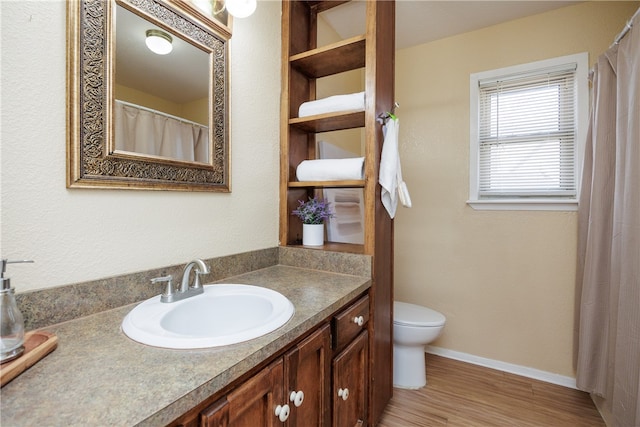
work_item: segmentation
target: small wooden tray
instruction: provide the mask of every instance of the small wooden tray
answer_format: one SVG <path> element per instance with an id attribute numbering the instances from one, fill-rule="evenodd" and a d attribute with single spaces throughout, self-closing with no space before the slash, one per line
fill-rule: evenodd
<path id="1" fill-rule="evenodd" d="M 52 351 L 57 347 L 57 336 L 51 333 L 42 331 L 30 331 L 25 334 L 24 353 L 19 357 L 11 361 L 0 365 L 0 387 L 6 384 L 39 361 L 41 359 Z"/>

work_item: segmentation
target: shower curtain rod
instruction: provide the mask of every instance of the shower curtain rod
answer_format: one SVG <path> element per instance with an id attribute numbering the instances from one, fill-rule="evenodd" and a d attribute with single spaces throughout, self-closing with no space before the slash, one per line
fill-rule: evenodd
<path id="1" fill-rule="evenodd" d="M 632 27 L 634 23 L 635 18 L 640 14 L 640 7 L 634 14 L 627 22 L 625 26 L 622 31 L 618 34 L 614 40 L 613 44 L 610 46 L 616 45 L 620 42 Z"/>
<path id="2" fill-rule="evenodd" d="M 182 123 L 192 125 L 199 126 L 204 128 L 208 128 L 208 126 L 189 120 L 176 116 L 157 110 L 136 104 L 121 100 L 117 99 L 115 101 L 120 103 L 126 106 L 129 106 L 141 110 L 150 112 L 165 117 L 176 120 Z"/>

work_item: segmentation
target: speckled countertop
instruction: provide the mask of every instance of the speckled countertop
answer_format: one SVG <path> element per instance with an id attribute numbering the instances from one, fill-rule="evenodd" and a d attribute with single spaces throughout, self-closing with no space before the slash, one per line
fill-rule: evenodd
<path id="1" fill-rule="evenodd" d="M 368 289 L 370 278 L 280 265 L 276 265 L 225 279 L 222 283 L 242 283 L 268 287 L 280 292 L 292 301 L 296 311 L 291 320 L 281 328 L 265 336 L 243 343 L 219 348 L 199 350 L 174 350 L 150 347 L 132 341 L 122 333 L 120 326 L 123 318 L 136 305 L 129 305 L 43 328 L 58 335 L 58 348 L 0 390 L 1 404 L 0 423 L 3 427 L 32 426 L 157 426 L 169 423 L 270 357 L 326 319 L 341 307 Z"/>

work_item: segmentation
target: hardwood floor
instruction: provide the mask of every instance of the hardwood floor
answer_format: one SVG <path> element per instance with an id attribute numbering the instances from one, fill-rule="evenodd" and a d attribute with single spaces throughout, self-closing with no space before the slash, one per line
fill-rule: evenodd
<path id="1" fill-rule="evenodd" d="M 409 390 L 394 388 L 394 394 L 381 419 L 378 427 L 424 427 L 428 426 L 481 427 L 491 426 L 518 427 L 543 427 L 606 426 L 588 394 L 572 389 L 458 361 L 428 354 L 427 359 L 427 386 L 419 390 Z"/>

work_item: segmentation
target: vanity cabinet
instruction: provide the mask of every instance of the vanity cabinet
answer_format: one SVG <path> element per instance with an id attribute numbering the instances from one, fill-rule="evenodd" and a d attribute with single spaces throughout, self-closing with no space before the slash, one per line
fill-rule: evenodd
<path id="1" fill-rule="evenodd" d="M 315 333 L 298 345 L 284 356 L 284 367 L 285 391 L 288 395 L 288 403 L 291 408 L 288 426 L 327 426 L 330 414 L 330 405 L 329 398 L 331 364 L 330 366 L 331 343 L 330 327 L 326 323 L 319 332 Z M 300 397 L 299 392 L 303 392 L 303 400 L 301 406 L 296 406 L 296 399 Z"/>
<path id="2" fill-rule="evenodd" d="M 334 317 L 333 322 L 334 332 L 333 332 L 335 355 L 332 361 L 332 427 L 345 427 L 364 426 L 368 425 L 368 385 L 369 347 L 368 343 L 369 297 L 364 297 Z"/>
<path id="3" fill-rule="evenodd" d="M 228 391 L 221 395 L 215 395 L 175 421 L 171 426 L 194 427 L 264 427 L 281 426 L 290 427 L 367 426 L 369 354 L 369 296 L 365 295 L 342 309 L 304 338 L 256 373 L 236 385 L 231 385 Z"/>
<path id="4" fill-rule="evenodd" d="M 246 426 L 257 426 L 272 427 L 280 424 L 278 418 L 273 415 L 273 408 L 284 403 L 282 386 L 283 368 L 283 360 L 279 359 L 260 372 L 223 398 L 201 412 L 199 425 L 203 427 Z"/>
<path id="5" fill-rule="evenodd" d="M 368 332 L 364 331 L 342 352 L 335 357 L 332 364 L 333 380 L 333 397 L 332 426 L 337 427 L 367 426 L 368 404 Z"/>
<path id="6" fill-rule="evenodd" d="M 220 427 L 224 426 L 235 427 L 256 427 L 289 426 L 320 427 L 329 425 L 330 406 L 328 400 L 330 381 L 330 326 L 326 324 L 318 330 L 298 344 L 291 350 L 219 400 L 201 411 L 199 425 L 203 427 Z"/>

